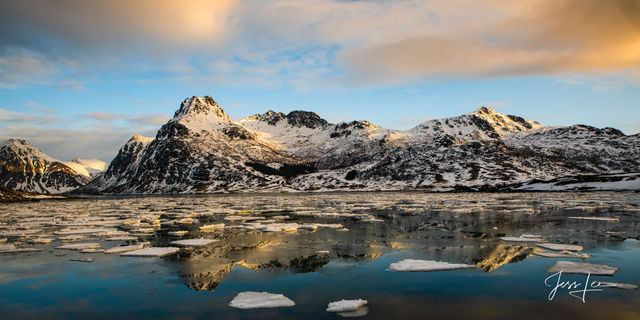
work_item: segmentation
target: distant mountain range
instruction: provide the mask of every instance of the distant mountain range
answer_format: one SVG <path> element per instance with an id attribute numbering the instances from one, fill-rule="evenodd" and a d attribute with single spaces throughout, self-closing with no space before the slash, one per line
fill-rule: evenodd
<path id="1" fill-rule="evenodd" d="M 0 145 L 0 186 L 13 190 L 36 193 L 61 193 L 71 191 L 86 184 L 104 170 L 106 163 L 96 159 L 76 159 L 66 162 L 55 159 L 45 154 L 24 140 L 16 139 L 9 139 Z"/>
<path id="2" fill-rule="evenodd" d="M 602 188 L 607 189 L 640 189 L 640 139 L 640 135 L 626 135 L 612 127 L 601 129 L 583 125 L 564 127 L 550 127 L 512 115 L 504 115 L 485 107 L 457 117 L 427 121 L 407 131 L 389 130 L 363 120 L 332 124 L 309 111 L 293 111 L 287 114 L 271 111 L 234 122 L 210 96 L 193 97 L 184 101 L 171 120 L 161 127 L 154 138 L 135 136 L 124 145 L 103 173 L 97 174 L 97 163 L 85 160 L 62 162 L 52 159 L 21 140 L 13 140 L 1 148 L 0 185 L 19 190 L 52 193 L 75 190 L 81 193 L 183 193 L 208 192 L 299 191 L 362 190 L 401 190 L 412 189 L 438 191 L 461 190 L 556 190 Z"/>

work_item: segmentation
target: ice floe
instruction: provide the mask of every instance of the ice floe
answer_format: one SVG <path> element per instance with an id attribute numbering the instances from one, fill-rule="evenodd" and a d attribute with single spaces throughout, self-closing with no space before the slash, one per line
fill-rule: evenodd
<path id="1" fill-rule="evenodd" d="M 584 274 L 599 275 L 612 276 L 618 271 L 617 267 L 580 262 L 564 261 L 559 261 L 547 270 L 548 273 L 556 273 L 561 272 L 567 274 Z"/>
<path id="2" fill-rule="evenodd" d="M 405 272 L 417 272 L 440 271 L 462 269 L 476 268 L 476 265 L 460 264 L 453 264 L 445 262 L 430 260 L 422 260 L 406 259 L 389 265 L 389 269 L 394 271 Z"/>
<path id="3" fill-rule="evenodd" d="M 605 282 L 595 281 L 594 284 L 595 286 L 604 287 L 608 287 L 620 289 L 625 290 L 634 290 L 638 289 L 638 285 L 632 284 L 623 283 Z"/>
<path id="4" fill-rule="evenodd" d="M 45 249 L 39 248 L 18 248 L 13 244 L 0 244 L 0 254 L 5 253 L 20 253 L 35 252 L 42 251 Z"/>
<path id="5" fill-rule="evenodd" d="M 106 239 L 106 241 L 135 241 L 139 239 L 137 237 L 129 236 L 119 236 L 117 237 L 111 237 Z"/>
<path id="6" fill-rule="evenodd" d="M 121 256 L 144 257 L 160 257 L 173 254 L 179 251 L 181 249 L 174 247 L 149 247 L 151 248 L 146 248 L 138 250 L 126 252 L 120 254 Z"/>
<path id="7" fill-rule="evenodd" d="M 568 219 L 579 220 L 585 220 L 598 221 L 615 222 L 619 222 L 619 218 L 606 217 L 588 216 L 569 216 Z"/>
<path id="8" fill-rule="evenodd" d="M 326 312 L 348 312 L 355 311 L 367 305 L 369 301 L 361 299 L 350 300 L 342 300 L 329 303 Z"/>
<path id="9" fill-rule="evenodd" d="M 69 261 L 85 262 L 92 262 L 95 260 L 92 258 L 72 258 L 68 260 L 71 260 Z"/>
<path id="10" fill-rule="evenodd" d="M 133 245 L 116 246 L 104 251 L 105 254 L 123 253 L 126 252 L 138 250 L 143 249 L 144 245 L 142 244 L 135 244 Z"/>
<path id="11" fill-rule="evenodd" d="M 272 308 L 279 307 L 290 307 L 295 306 L 295 302 L 281 294 L 274 294 L 266 292 L 254 292 L 248 291 L 239 293 L 227 306 L 240 309 Z"/>
<path id="12" fill-rule="evenodd" d="M 220 224 L 209 224 L 200 226 L 199 229 L 202 232 L 212 232 L 217 229 L 223 229 L 225 226 L 226 225 L 222 223 Z"/>
<path id="13" fill-rule="evenodd" d="M 67 235 L 69 236 L 64 236 L 58 237 L 58 240 L 63 241 L 78 241 L 87 239 L 87 237 L 83 235 Z"/>
<path id="14" fill-rule="evenodd" d="M 509 242 L 542 242 L 543 240 L 541 236 L 524 234 L 518 237 L 509 237 L 511 236 L 500 237 L 501 240 Z"/>
<path id="15" fill-rule="evenodd" d="M 173 245 L 182 246 L 205 246 L 218 241 L 220 241 L 216 239 L 187 239 L 183 240 L 178 240 L 169 242 Z"/>
<path id="16" fill-rule="evenodd" d="M 575 252 L 566 251 L 558 252 L 550 252 L 534 251 L 533 254 L 535 255 L 544 257 L 549 258 L 575 258 L 586 259 L 590 258 L 590 254 L 583 254 Z"/>
<path id="17" fill-rule="evenodd" d="M 58 249 L 75 250 L 92 249 L 96 249 L 101 248 L 101 244 L 99 243 L 72 243 L 74 244 L 70 244 L 62 245 L 55 248 Z"/>
<path id="18" fill-rule="evenodd" d="M 583 247 L 579 245 L 558 244 L 552 243 L 537 243 L 536 246 L 547 249 L 557 251 L 582 251 Z"/>
<path id="19" fill-rule="evenodd" d="M 27 240 L 28 243 L 35 244 L 49 244 L 55 240 L 54 238 L 33 238 L 35 239 L 31 239 Z"/>
<path id="20" fill-rule="evenodd" d="M 60 231 L 54 232 L 55 235 L 67 235 L 86 234 L 97 233 L 108 232 L 117 231 L 113 229 L 99 228 L 85 228 L 83 229 L 62 230 Z"/>

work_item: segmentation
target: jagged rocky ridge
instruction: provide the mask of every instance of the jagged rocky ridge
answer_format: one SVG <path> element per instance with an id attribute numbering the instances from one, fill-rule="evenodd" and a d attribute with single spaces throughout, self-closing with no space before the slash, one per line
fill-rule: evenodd
<path id="1" fill-rule="evenodd" d="M 80 163 L 80 159 L 73 162 L 63 162 L 53 158 L 45 154 L 24 140 L 16 139 L 9 139 L 0 146 L 0 186 L 13 190 L 27 192 L 51 194 L 66 192 L 75 189 L 88 183 L 91 177 L 87 170 L 86 166 Z"/>
<path id="2" fill-rule="evenodd" d="M 639 134 L 627 136 L 612 128 L 600 129 L 582 125 L 566 127 L 548 127 L 516 116 L 504 115 L 485 107 L 461 116 L 425 122 L 408 131 L 386 129 L 366 121 L 356 121 L 331 124 L 313 112 L 294 111 L 287 114 L 271 111 L 234 122 L 210 96 L 186 98 L 171 120 L 161 127 L 155 138 L 134 137 L 122 148 L 105 173 L 83 188 L 82 192 L 119 193 L 169 193 L 235 191 L 288 191 L 408 189 L 447 190 L 458 188 L 469 190 L 488 190 L 497 186 L 521 187 L 523 182 L 549 180 L 564 176 L 593 175 L 640 172 Z"/>

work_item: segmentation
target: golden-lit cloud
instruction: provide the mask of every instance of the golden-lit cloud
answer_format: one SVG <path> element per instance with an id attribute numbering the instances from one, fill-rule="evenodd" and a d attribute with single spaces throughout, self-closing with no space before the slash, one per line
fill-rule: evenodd
<path id="1" fill-rule="evenodd" d="M 225 35 L 228 15 L 234 4 L 235 0 L 193 0 L 185 1 L 163 0 L 115 0 L 101 1 L 67 0 L 52 1 L 44 0 L 5 0 L 1 6 L 3 13 L 4 26 L 8 28 L 22 28 L 21 36 L 33 36 L 37 38 L 44 35 L 67 43 L 81 45 L 91 48 L 101 49 L 107 46 L 117 46 L 121 49 L 125 49 L 129 46 L 150 46 L 156 50 L 172 46 L 201 44 L 208 45 L 220 40 Z M 37 29 L 38 35 L 30 34 L 28 28 Z M 2 37 L 11 37 L 4 33 Z"/>
<path id="2" fill-rule="evenodd" d="M 640 1 L 623 1 L 573 0 L 561 1 L 493 2 L 502 14 L 493 21 L 454 33 L 430 33 L 381 42 L 360 47 L 349 48 L 340 53 L 341 62 L 360 79 L 368 79 L 374 81 L 394 81 L 433 76 L 495 77 L 603 71 L 636 70 L 640 67 Z"/>

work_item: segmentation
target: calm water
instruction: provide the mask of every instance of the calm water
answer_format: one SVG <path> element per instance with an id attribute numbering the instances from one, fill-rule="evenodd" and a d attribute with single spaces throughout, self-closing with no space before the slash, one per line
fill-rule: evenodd
<path id="1" fill-rule="evenodd" d="M 341 316 L 323 311 L 330 301 L 361 298 L 369 301 L 369 312 L 363 319 L 429 318 L 434 319 L 559 319 L 640 319 L 640 297 L 638 289 L 629 291 L 610 288 L 586 294 L 585 303 L 561 289 L 550 302 L 544 280 L 551 275 L 545 271 L 558 260 L 583 261 L 579 259 L 545 258 L 531 254 L 532 245 L 500 241 L 499 236 L 540 235 L 548 242 L 582 245 L 591 257 L 584 262 L 620 267 L 614 277 L 590 277 L 594 280 L 640 284 L 640 193 L 620 193 L 424 194 L 418 193 L 333 193 L 325 194 L 210 195 L 205 196 L 107 197 L 74 200 L 5 204 L 0 205 L 0 237 L 19 248 L 43 248 L 40 252 L 0 254 L 0 312 L 4 319 L 39 318 L 43 319 L 92 318 L 248 319 L 261 318 L 289 319 L 335 319 Z M 166 246 L 173 240 L 203 237 L 220 241 L 202 248 L 185 248 L 173 256 L 144 258 L 54 249 L 62 243 L 58 233 L 82 228 L 100 228 L 109 230 L 85 234 L 78 242 L 98 242 L 106 249 L 126 242 L 108 241 L 109 237 L 126 233 L 152 246 Z M 281 293 L 295 301 L 296 307 L 252 310 L 238 310 L 226 306 L 234 296 L 244 291 Z M 396 272 L 388 270 L 390 264 L 408 258 L 475 264 L 482 268 L 435 272 Z M 263 225 L 299 224 L 298 231 L 265 232 Z M 569 216 L 598 216 L 619 218 L 618 222 L 575 220 Z M 201 225 L 225 223 L 211 232 L 200 232 Z M 563 275 L 564 280 L 585 282 L 585 275 Z M 50 244 L 30 244 L 31 239 L 54 238 Z M 169 232 L 187 230 L 186 236 L 171 236 Z M 95 259 L 89 263 L 69 260 L 88 257 Z M 311 224 L 320 225 L 315 231 L 300 227 Z"/>

